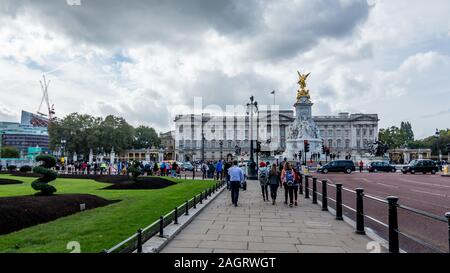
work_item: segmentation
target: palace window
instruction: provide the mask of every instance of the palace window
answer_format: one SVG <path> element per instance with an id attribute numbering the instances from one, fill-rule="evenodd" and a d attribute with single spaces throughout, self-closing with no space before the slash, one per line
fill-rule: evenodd
<path id="1" fill-rule="evenodd" d="M 333 147 L 333 141 L 334 140 L 330 139 L 328 141 L 328 147 Z"/>

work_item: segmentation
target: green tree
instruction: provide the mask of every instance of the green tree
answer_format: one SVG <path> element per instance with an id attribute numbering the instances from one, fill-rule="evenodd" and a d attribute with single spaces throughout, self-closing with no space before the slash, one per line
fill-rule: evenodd
<path id="1" fill-rule="evenodd" d="M 111 115 L 109 115 L 102 121 L 99 127 L 99 132 L 100 140 L 99 138 L 100 146 L 109 152 L 114 147 L 116 151 L 120 152 L 126 149 L 131 149 L 134 137 L 134 128 L 125 121 L 125 119 Z"/>
<path id="2" fill-rule="evenodd" d="M 414 134 L 410 122 L 401 122 L 399 133 L 400 133 L 400 138 L 406 146 L 409 146 L 410 143 L 414 141 Z"/>
<path id="3" fill-rule="evenodd" d="M 389 146 L 390 149 L 394 149 L 402 147 L 409 147 L 413 144 L 414 140 L 414 135 L 411 124 L 408 122 L 401 122 L 400 128 L 394 126 L 384 129 L 380 129 L 378 139 Z"/>
<path id="4" fill-rule="evenodd" d="M 435 135 L 430 136 L 423 139 L 417 140 L 411 143 L 412 144 L 408 147 L 416 149 L 420 148 L 424 148 L 423 149 L 427 148 L 432 150 L 432 154 L 434 155 L 438 155 L 439 151 L 444 155 L 449 154 L 450 150 L 447 148 L 447 144 L 450 144 L 450 129 L 445 129 L 447 130 L 440 130 L 439 138 Z"/>
<path id="5" fill-rule="evenodd" d="M 157 133 L 153 128 L 145 126 L 140 126 L 136 128 L 134 133 L 133 148 L 139 149 L 153 147 L 151 146 L 159 147 L 161 143 L 161 141 Z"/>
<path id="6" fill-rule="evenodd" d="M 5 146 L 7 147 L 0 147 L 0 158 L 18 158 L 20 157 L 20 153 L 19 150 L 13 147 L 9 147 Z"/>

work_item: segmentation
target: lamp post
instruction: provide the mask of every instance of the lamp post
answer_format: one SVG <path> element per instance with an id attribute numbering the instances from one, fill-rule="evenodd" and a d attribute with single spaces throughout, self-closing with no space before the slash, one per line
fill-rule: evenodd
<path id="1" fill-rule="evenodd" d="M 250 96 L 250 103 L 247 103 L 247 112 L 250 116 L 250 163 L 248 167 L 248 176 L 249 180 L 254 180 L 257 178 L 256 173 L 256 164 L 254 160 L 254 148 L 253 127 L 253 118 L 254 114 L 258 112 L 258 103 L 254 100 L 254 96 Z"/>
<path id="2" fill-rule="evenodd" d="M 441 159 L 441 152 L 439 146 L 440 133 L 439 129 L 436 129 L 435 135 L 436 137 L 436 147 L 437 157 L 440 163 Z"/>
<path id="3" fill-rule="evenodd" d="M 204 163 L 205 159 L 205 144 L 204 127 L 203 114 L 202 112 L 201 119 L 201 139 L 202 137 L 201 144 L 202 142 L 201 151 L 201 162 Z"/>
<path id="4" fill-rule="evenodd" d="M 223 140 L 221 140 L 219 141 L 220 149 L 220 160 L 223 160 Z"/>

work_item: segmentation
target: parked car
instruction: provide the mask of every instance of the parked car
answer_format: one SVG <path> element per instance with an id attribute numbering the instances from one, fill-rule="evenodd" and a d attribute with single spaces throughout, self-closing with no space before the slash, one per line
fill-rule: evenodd
<path id="1" fill-rule="evenodd" d="M 355 171 L 355 165 L 353 161 L 349 160 L 335 160 L 337 161 L 332 161 L 320 167 L 319 166 L 318 172 L 320 172 L 325 174 L 329 172 L 343 172 L 349 174 L 350 174 Z"/>
<path id="2" fill-rule="evenodd" d="M 369 163 L 368 167 L 368 171 L 371 172 L 396 172 L 396 167 L 386 162 L 382 162 L 380 161 L 378 162 L 373 162 Z"/>
<path id="3" fill-rule="evenodd" d="M 435 161 L 429 160 L 414 160 L 409 163 L 409 165 L 403 167 L 402 172 L 403 174 L 412 173 L 410 174 L 421 173 L 425 174 L 427 173 L 436 174 L 439 170 L 439 168 Z"/>
<path id="4" fill-rule="evenodd" d="M 181 164 L 181 169 L 184 171 L 193 171 L 194 167 L 190 162 L 185 162 Z"/>

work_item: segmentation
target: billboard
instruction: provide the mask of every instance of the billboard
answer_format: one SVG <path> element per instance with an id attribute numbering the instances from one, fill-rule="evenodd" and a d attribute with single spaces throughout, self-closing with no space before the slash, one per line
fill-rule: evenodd
<path id="1" fill-rule="evenodd" d="M 21 119 L 21 125 L 30 125 L 34 127 L 48 127 L 49 121 L 49 119 L 44 116 L 42 116 L 25 111 L 22 110 Z"/>

